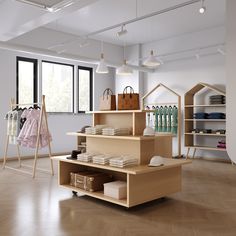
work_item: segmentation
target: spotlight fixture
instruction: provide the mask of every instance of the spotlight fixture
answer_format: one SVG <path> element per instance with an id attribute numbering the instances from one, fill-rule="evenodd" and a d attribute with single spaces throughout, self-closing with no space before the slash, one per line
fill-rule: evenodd
<path id="1" fill-rule="evenodd" d="M 204 14 L 206 10 L 206 8 L 204 4 L 204 0 L 202 0 L 201 3 L 202 4 L 200 10 L 199 8 L 199 13 Z"/>
<path id="2" fill-rule="evenodd" d="M 122 24 L 121 29 L 118 33 L 117 31 L 117 36 L 119 37 L 124 35 L 128 33 L 129 32 L 125 29 L 125 25 L 123 25 Z"/>
<path id="3" fill-rule="evenodd" d="M 148 67 L 155 67 L 160 66 L 161 63 L 158 61 L 154 55 L 154 53 L 152 49 L 149 56 L 144 62 L 143 65 L 144 65 Z"/>
<path id="4" fill-rule="evenodd" d="M 123 65 L 121 67 L 117 68 L 116 73 L 117 75 L 128 76 L 132 74 L 133 72 L 133 70 L 129 67 L 127 65 L 127 61 L 124 59 Z"/>

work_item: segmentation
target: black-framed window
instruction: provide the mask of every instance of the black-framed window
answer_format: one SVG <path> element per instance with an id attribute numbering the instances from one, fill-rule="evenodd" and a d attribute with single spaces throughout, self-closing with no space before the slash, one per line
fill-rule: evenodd
<path id="1" fill-rule="evenodd" d="M 70 64 L 67 64 L 49 61 L 42 61 L 42 92 L 46 97 L 46 106 L 48 112 L 63 112 L 70 113 L 74 112 L 74 66 Z"/>
<path id="2" fill-rule="evenodd" d="M 19 103 L 36 103 L 38 98 L 38 61 L 37 59 L 21 57 L 16 57 L 16 102 Z"/>
<path id="3" fill-rule="evenodd" d="M 88 67 L 78 66 L 78 112 L 92 111 L 93 107 L 93 68 Z"/>

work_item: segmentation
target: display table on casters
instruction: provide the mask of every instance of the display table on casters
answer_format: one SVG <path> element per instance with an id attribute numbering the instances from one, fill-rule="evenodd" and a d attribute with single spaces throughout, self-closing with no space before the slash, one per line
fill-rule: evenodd
<path id="1" fill-rule="evenodd" d="M 150 201 L 181 191 L 181 173 L 182 165 L 190 163 L 192 162 L 188 160 L 180 160 L 165 158 L 165 162 L 164 166 L 158 167 L 149 167 L 146 165 L 139 165 L 134 167 L 124 168 L 120 168 L 112 167 L 108 165 L 101 165 L 90 163 L 81 162 L 76 160 L 70 160 L 66 159 L 66 156 L 60 156 L 52 158 L 54 159 L 59 160 L 59 185 L 66 188 L 72 190 L 70 191 L 76 192 L 106 201 L 110 202 L 126 207 L 130 207 Z M 127 182 L 127 199 L 118 200 L 104 195 L 102 191 L 94 192 L 90 192 L 74 187 L 70 185 L 70 172 L 84 171 L 85 170 L 93 170 L 107 173 L 112 174 L 115 180 L 121 180 Z"/>

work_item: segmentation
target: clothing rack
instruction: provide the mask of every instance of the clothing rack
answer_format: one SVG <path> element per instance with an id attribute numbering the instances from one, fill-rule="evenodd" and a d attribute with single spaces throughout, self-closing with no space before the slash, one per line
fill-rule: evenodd
<path id="1" fill-rule="evenodd" d="M 43 95 L 42 98 L 42 103 L 32 103 L 18 104 L 14 102 L 14 99 L 11 99 L 10 104 L 11 110 L 18 106 L 28 106 L 37 105 L 41 108 L 38 126 L 36 142 L 36 146 L 34 156 L 34 161 L 33 166 L 25 165 L 21 163 L 21 159 L 20 150 L 19 144 L 15 145 L 17 146 L 17 152 L 18 164 L 19 164 L 18 168 L 11 167 L 6 164 L 7 162 L 7 156 L 9 145 L 9 134 L 7 134 L 5 148 L 4 159 L 3 164 L 3 168 L 5 168 L 17 171 L 26 174 L 32 175 L 33 178 L 35 178 L 36 170 L 47 173 L 51 173 L 51 175 L 55 175 L 54 174 L 53 162 L 51 158 L 52 157 L 51 148 L 51 140 L 50 142 L 48 123 L 46 110 L 45 99 L 45 95 Z M 43 117 L 45 120 L 46 130 L 48 134 L 47 136 L 48 140 L 49 157 L 50 159 L 51 169 L 50 171 L 45 169 L 39 168 L 37 168 L 37 162 L 39 153 L 40 136 L 40 132 L 42 127 Z M 22 171 L 21 167 L 29 168 L 32 169 L 32 172 L 23 170 Z"/>
<path id="2" fill-rule="evenodd" d="M 142 109 L 145 110 L 145 106 L 148 105 L 145 103 L 145 99 L 149 96 L 155 91 L 159 88 L 162 87 L 166 90 L 172 94 L 177 97 L 177 102 L 175 103 L 155 103 L 149 103 L 149 105 L 176 105 L 178 108 L 178 124 L 177 131 L 178 149 L 178 156 L 176 157 L 180 158 L 182 157 L 181 150 L 181 123 L 182 125 L 181 118 L 181 96 L 173 90 L 168 87 L 165 85 L 161 83 L 160 83 L 157 85 L 150 91 L 142 97 Z"/>

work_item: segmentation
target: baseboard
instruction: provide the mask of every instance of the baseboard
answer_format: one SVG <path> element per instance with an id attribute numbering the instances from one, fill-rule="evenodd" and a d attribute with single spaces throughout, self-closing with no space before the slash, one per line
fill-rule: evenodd
<path id="1" fill-rule="evenodd" d="M 52 153 L 52 156 L 54 156 L 67 155 L 71 153 L 72 152 L 60 152 L 58 153 Z M 28 156 L 21 156 L 21 160 L 26 160 L 35 158 L 34 157 L 34 155 L 30 155 Z M 17 156 L 13 156 L 11 157 L 7 157 L 7 161 L 17 161 L 18 159 L 18 157 Z M 38 158 L 44 158 L 48 157 L 48 154 L 42 154 L 38 155 Z M 0 160 L 0 162 L 3 162 L 3 157 L 1 157 Z"/>

